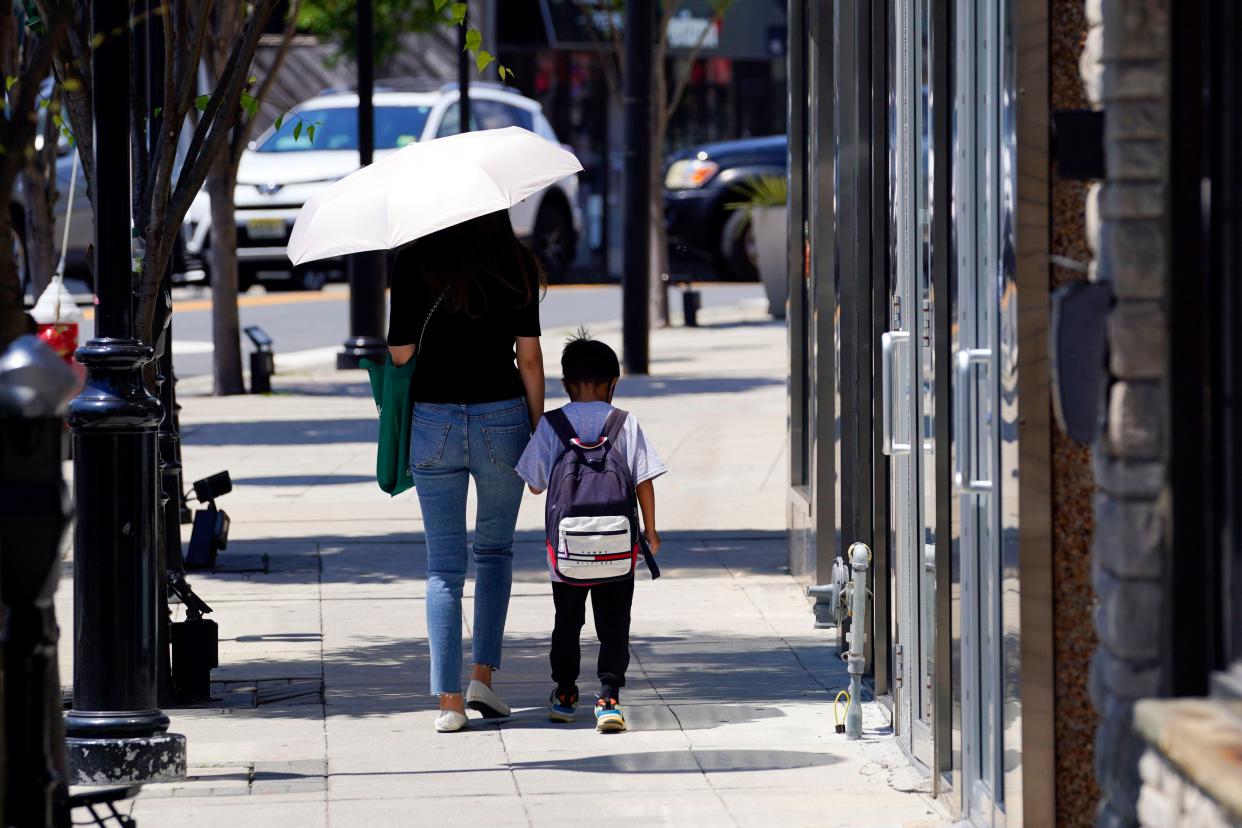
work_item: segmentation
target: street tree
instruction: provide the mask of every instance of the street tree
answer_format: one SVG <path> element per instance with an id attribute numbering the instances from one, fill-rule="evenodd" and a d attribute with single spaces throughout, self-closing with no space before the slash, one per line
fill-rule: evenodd
<path id="1" fill-rule="evenodd" d="M 65 37 L 68 19 L 72 13 L 71 0 L 45 0 L 41 15 L 34 17 L 26 15 L 25 8 L 9 0 L 0 0 L 0 71 L 4 74 L 5 104 L 0 114 L 0 195 L 6 208 L 0 210 L 0 254 L 0 352 L 25 331 L 24 294 L 11 240 L 15 238 L 12 211 L 6 207 L 11 203 L 15 186 L 30 158 L 36 154 L 35 143 L 41 87 L 50 70 L 53 54 Z"/>
<path id="2" fill-rule="evenodd" d="M 241 334 L 238 304 L 239 276 L 234 194 L 241 157 L 248 143 L 261 107 L 284 61 L 296 30 L 300 1 L 292 0 L 275 57 L 267 73 L 240 101 L 242 110 L 224 147 L 211 162 L 206 181 L 211 217 L 211 243 L 208 249 L 208 266 L 211 276 L 214 392 L 218 395 L 244 394 L 240 338 Z M 209 28 L 204 47 L 204 65 L 211 85 L 217 89 L 224 80 L 233 56 L 233 44 L 242 36 L 246 23 L 246 5 L 234 2 L 219 4 L 214 15 L 209 18 Z M 315 124 L 308 124 L 305 129 L 307 141 L 313 142 Z M 278 129 L 285 118 L 278 117 Z"/>
<path id="3" fill-rule="evenodd" d="M 669 269 L 662 177 L 663 152 L 669 126 L 687 91 L 694 64 L 713 31 L 719 27 L 735 0 L 707 0 L 711 17 L 706 20 L 689 48 L 674 67 L 673 78 L 669 76 L 670 39 L 669 33 L 685 4 L 684 0 L 657 0 L 658 19 L 653 54 L 650 127 L 652 153 L 648 172 L 651 197 L 650 209 L 651 247 L 650 276 L 653 315 L 659 324 L 668 324 L 667 292 L 661 278 Z M 624 35 L 623 25 L 625 0 L 575 0 L 584 21 L 584 28 L 603 48 L 601 64 L 607 87 L 617 109 L 623 105 Z"/>
<path id="4" fill-rule="evenodd" d="M 204 186 L 214 163 L 228 151 L 236 125 L 257 106 L 251 65 L 262 35 L 280 0 L 150 0 L 151 14 L 158 17 L 163 31 L 162 89 L 156 94 L 160 101 L 149 113 L 141 103 L 132 107 L 133 135 L 133 222 L 142 244 L 134 275 L 137 304 L 134 335 L 146 343 L 155 341 L 154 324 L 161 300 L 162 280 L 171 262 L 177 237 L 192 202 Z M 70 15 L 69 36 L 59 42 L 53 67 L 63 88 L 69 121 L 78 146 L 89 194 L 95 179 L 91 133 L 93 121 L 90 68 L 91 31 L 85 3 Z M 226 55 L 209 93 L 199 93 L 199 75 L 219 14 L 237 14 L 241 22 L 234 39 L 218 46 Z M 44 19 L 50 19 L 51 0 L 35 0 Z M 99 37 L 126 36 L 125 31 L 98 34 Z M 130 92 L 138 102 L 137 83 Z"/>
<path id="5" fill-rule="evenodd" d="M 57 162 L 61 149 L 61 135 L 58 89 L 53 86 L 39 104 L 43 114 L 38 123 L 32 152 L 28 153 L 19 176 L 22 193 L 22 214 L 13 218 L 24 223 L 24 233 L 20 242 L 25 259 L 24 268 L 34 296 L 38 297 L 49 284 L 58 262 L 57 240 L 55 236 L 55 207 L 58 197 Z"/>
<path id="6" fill-rule="evenodd" d="M 442 25 L 445 19 L 443 13 L 429 0 L 374 0 L 374 37 L 373 53 L 377 71 L 384 74 L 400 49 L 401 35 L 408 32 L 425 32 Z M 338 50 L 329 60 L 334 64 L 343 58 L 355 59 L 357 52 L 355 0 L 303 0 L 298 21 L 299 28 L 335 44 Z"/>

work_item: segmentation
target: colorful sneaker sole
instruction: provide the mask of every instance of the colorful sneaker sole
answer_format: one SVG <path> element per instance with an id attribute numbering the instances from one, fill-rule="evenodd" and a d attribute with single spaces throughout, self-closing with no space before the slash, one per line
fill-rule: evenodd
<path id="1" fill-rule="evenodd" d="M 575 719 L 575 710 L 566 708 L 549 707 L 548 713 L 548 717 L 550 721 L 561 723 L 572 723 Z"/>
<path id="2" fill-rule="evenodd" d="M 605 733 L 621 732 L 626 730 L 626 725 L 623 716 L 618 712 L 613 712 L 609 712 L 597 715 L 596 728 L 598 732 Z"/>

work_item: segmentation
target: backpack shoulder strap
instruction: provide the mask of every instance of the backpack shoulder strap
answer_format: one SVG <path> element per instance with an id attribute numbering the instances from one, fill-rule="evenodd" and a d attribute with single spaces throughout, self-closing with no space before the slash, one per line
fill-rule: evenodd
<path id="1" fill-rule="evenodd" d="M 615 444 L 618 440 L 625 422 L 629 413 L 623 410 L 614 408 L 609 414 L 604 425 L 601 436 L 607 438 L 609 442 Z"/>
<path id="2" fill-rule="evenodd" d="M 573 441 L 578 436 L 568 418 L 559 408 L 545 413 L 544 417 L 567 449 L 571 446 Z"/>

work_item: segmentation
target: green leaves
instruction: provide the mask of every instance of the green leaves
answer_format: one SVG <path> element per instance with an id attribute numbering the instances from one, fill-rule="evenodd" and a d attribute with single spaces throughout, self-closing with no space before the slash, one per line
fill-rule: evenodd
<path id="1" fill-rule="evenodd" d="M 467 4 L 463 2 L 453 2 L 450 11 L 451 20 L 454 25 L 463 25 L 465 21 L 467 12 Z"/>
<path id="2" fill-rule="evenodd" d="M 295 142 L 300 139 L 301 134 L 303 125 L 303 123 L 300 119 L 295 125 L 293 131 L 293 135 Z"/>
<path id="3" fill-rule="evenodd" d="M 240 100 L 240 105 L 250 118 L 254 118 L 258 114 L 259 104 L 259 100 L 249 93 L 242 93 Z"/>
<path id="4" fill-rule="evenodd" d="M 211 99 L 211 94 L 204 94 L 195 98 L 194 104 L 196 109 L 200 112 L 204 112 L 206 109 Z"/>
<path id="5" fill-rule="evenodd" d="M 434 4 L 434 8 L 436 12 L 442 11 L 444 7 L 448 4 L 448 0 L 433 0 Z"/>
<path id="6" fill-rule="evenodd" d="M 307 130 L 309 143 L 313 145 L 314 141 L 315 131 L 316 128 L 314 124 L 310 124 Z"/>
<path id="7" fill-rule="evenodd" d="M 466 32 L 465 41 L 465 51 L 476 53 L 480 49 L 482 42 L 482 36 L 478 29 L 471 28 Z"/>
<path id="8" fill-rule="evenodd" d="M 16 83 L 18 82 L 18 78 L 15 76 L 7 76 L 5 80 L 5 88 L 6 92 L 11 90 Z"/>
<path id="9" fill-rule="evenodd" d="M 475 56 L 478 73 L 482 73 L 487 66 L 496 60 L 491 54 L 484 50 L 479 50 Z"/>
<path id="10" fill-rule="evenodd" d="M 279 131 L 282 127 L 284 122 L 285 117 L 285 113 L 281 113 L 277 118 L 275 122 L 274 127 L 275 131 Z"/>

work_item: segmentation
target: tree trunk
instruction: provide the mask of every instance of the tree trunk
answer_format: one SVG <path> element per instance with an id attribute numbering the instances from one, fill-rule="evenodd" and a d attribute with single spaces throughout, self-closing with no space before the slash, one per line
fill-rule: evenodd
<path id="1" fill-rule="evenodd" d="M 222 154 L 212 165 L 206 184 L 211 206 L 211 241 L 208 252 L 212 291 L 212 317 L 214 394 L 219 395 L 245 394 L 242 371 L 238 301 L 239 274 L 236 253 L 236 229 L 234 209 L 234 193 L 236 181 L 236 170 L 228 157 Z"/>
<path id="2" fill-rule="evenodd" d="M 8 210 L 0 210 L 0 290 L 0 354 L 6 349 L 13 340 L 27 332 L 28 326 L 20 280 L 15 265 L 9 240 L 11 236 L 11 219 Z"/>
<path id="3" fill-rule="evenodd" d="M 56 185 L 54 155 L 51 170 L 45 165 L 45 154 L 36 152 L 22 169 L 22 184 L 26 215 L 25 219 L 27 264 L 33 295 L 37 299 L 49 284 L 58 262 L 55 234 L 54 204 Z"/>

